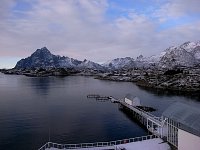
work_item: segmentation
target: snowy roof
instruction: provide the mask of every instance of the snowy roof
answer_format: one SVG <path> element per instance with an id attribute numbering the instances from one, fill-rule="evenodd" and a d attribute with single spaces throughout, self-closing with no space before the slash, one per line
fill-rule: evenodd
<path id="1" fill-rule="evenodd" d="M 128 94 L 124 97 L 131 100 L 134 100 L 135 96 L 132 95 L 132 94 Z"/>
<path id="2" fill-rule="evenodd" d="M 180 123 L 180 128 L 186 131 L 190 132 L 199 136 L 200 136 L 200 110 L 194 107 L 183 103 L 177 102 L 170 106 L 163 112 L 163 116 L 164 116 L 173 120 L 179 123 Z"/>

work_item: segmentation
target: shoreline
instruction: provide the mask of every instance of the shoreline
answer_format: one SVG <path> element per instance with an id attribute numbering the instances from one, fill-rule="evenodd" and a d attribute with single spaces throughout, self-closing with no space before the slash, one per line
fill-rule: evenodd
<path id="1" fill-rule="evenodd" d="M 170 74 L 169 71 L 164 72 L 163 70 L 136 70 L 126 71 L 126 70 L 122 72 L 118 71 L 120 73 L 114 73 L 115 71 L 111 73 L 101 73 L 97 71 L 89 70 L 85 71 L 87 70 L 80 71 L 82 70 L 69 69 L 59 68 L 43 69 L 39 68 L 39 69 L 1 69 L 0 72 L 4 74 L 15 75 L 23 75 L 29 77 L 39 77 L 60 76 L 90 76 L 95 78 L 93 79 L 105 80 L 119 82 L 131 82 L 135 83 L 138 87 L 142 87 L 151 89 L 160 90 L 164 90 L 182 92 L 189 92 L 191 93 L 200 92 L 200 80 L 199 69 L 194 69 L 190 72 L 189 73 L 190 69 L 186 69 L 174 74 Z"/>
<path id="2" fill-rule="evenodd" d="M 156 79 L 155 80 L 155 76 L 151 76 L 150 78 L 143 78 L 143 76 L 137 77 L 136 78 L 132 77 L 116 76 L 105 76 L 107 77 L 97 76 L 99 77 L 95 77 L 95 79 L 112 81 L 121 82 L 131 82 L 136 84 L 137 86 L 152 89 L 159 90 L 163 90 L 181 92 L 190 92 L 194 93 L 195 92 L 199 92 L 200 90 L 200 85 L 199 81 L 187 82 L 187 78 L 192 79 L 188 76 L 186 76 L 183 78 L 179 77 L 179 78 L 173 80 L 173 78 L 171 77 L 169 77 L 170 79 L 164 81 Z"/>

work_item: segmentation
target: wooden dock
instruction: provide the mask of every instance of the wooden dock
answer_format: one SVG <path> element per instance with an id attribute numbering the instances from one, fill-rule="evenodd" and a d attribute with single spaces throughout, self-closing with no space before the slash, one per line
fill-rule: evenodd
<path id="1" fill-rule="evenodd" d="M 113 98 L 110 96 L 101 96 L 97 94 L 90 94 L 86 96 L 88 97 L 86 98 L 92 98 L 96 99 L 96 101 L 104 102 L 107 101 L 111 100 Z"/>
<path id="2" fill-rule="evenodd" d="M 97 102 L 99 100 L 106 100 L 106 101 L 110 100 L 110 97 L 105 96 L 101 96 L 96 98 Z"/>

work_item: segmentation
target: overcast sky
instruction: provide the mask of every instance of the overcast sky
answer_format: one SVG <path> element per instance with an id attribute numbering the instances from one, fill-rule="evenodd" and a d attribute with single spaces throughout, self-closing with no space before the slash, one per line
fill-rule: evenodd
<path id="1" fill-rule="evenodd" d="M 141 54 L 147 56 L 157 54 L 164 50 L 169 46 L 182 44 L 187 41 L 200 41 L 200 0 L 0 0 L 0 68 L 9 68 L 14 66 L 18 60 L 28 56 L 37 49 L 46 46 L 53 54 L 66 56 L 75 58 L 80 60 L 87 59 L 97 62 L 104 62 L 119 57 L 124 57 L 128 56 L 134 58 Z"/>

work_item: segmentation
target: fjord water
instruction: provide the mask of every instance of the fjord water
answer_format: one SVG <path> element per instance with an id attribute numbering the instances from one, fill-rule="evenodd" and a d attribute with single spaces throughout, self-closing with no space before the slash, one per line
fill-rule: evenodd
<path id="1" fill-rule="evenodd" d="M 87 142 L 108 141 L 145 135 L 149 134 L 125 113 L 118 109 L 118 105 L 108 102 L 98 102 L 93 99 L 87 99 L 87 94 L 98 94 L 106 96 L 113 96 L 117 98 L 122 98 L 128 93 L 138 96 L 141 100 L 143 105 L 152 106 L 158 110 L 153 114 L 160 115 L 172 102 L 180 101 L 199 107 L 199 102 L 195 99 L 186 97 L 167 94 L 161 94 L 139 88 L 135 84 L 127 82 L 117 82 L 98 80 L 91 77 L 74 76 L 64 77 L 48 77 L 34 78 L 22 76 L 0 74 L 0 149 L 35 150 L 50 140 L 50 141 L 60 143 L 78 143 Z"/>

